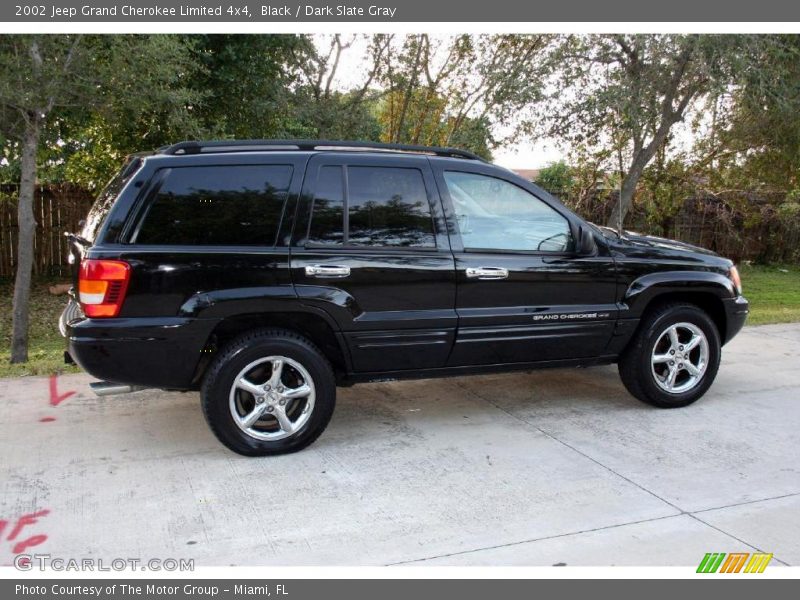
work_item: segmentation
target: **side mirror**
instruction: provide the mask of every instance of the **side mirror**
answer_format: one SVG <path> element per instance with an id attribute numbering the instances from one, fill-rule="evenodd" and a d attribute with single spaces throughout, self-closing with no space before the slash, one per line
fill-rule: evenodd
<path id="1" fill-rule="evenodd" d="M 594 234 L 588 226 L 582 225 L 578 227 L 578 234 L 576 251 L 579 256 L 590 256 L 595 254 L 597 250 L 597 246 Z"/>

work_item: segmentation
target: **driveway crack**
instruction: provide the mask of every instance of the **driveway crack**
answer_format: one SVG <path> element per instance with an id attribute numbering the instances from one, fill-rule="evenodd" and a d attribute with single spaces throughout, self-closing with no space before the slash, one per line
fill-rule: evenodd
<path id="1" fill-rule="evenodd" d="M 713 525 L 691 513 L 687 513 L 689 517 L 690 517 L 702 524 L 715 530 L 758 552 L 763 553 L 765 551 L 759 547 L 744 540 L 718 527 Z M 790 566 L 789 564 L 773 555 L 773 560 L 785 566 Z"/>

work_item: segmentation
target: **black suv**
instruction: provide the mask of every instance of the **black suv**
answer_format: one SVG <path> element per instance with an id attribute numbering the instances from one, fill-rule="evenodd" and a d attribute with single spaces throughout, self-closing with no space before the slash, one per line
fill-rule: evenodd
<path id="1" fill-rule="evenodd" d="M 103 382 L 96 385 L 98 393 L 124 392 L 139 386 L 178 390 L 201 390 L 205 418 L 222 443 L 240 454 L 263 455 L 297 451 L 322 434 L 333 413 L 337 385 L 393 378 L 419 378 L 493 371 L 617 363 L 624 386 L 638 399 L 663 408 L 684 406 L 702 397 L 717 375 L 722 346 L 742 328 L 748 311 L 734 263 L 708 251 L 678 242 L 598 227 L 581 219 L 541 188 L 470 153 L 455 149 L 346 142 L 249 140 L 216 142 L 183 142 L 153 153 L 135 155 L 96 200 L 80 235 L 71 235 L 79 311 L 67 308 L 64 325 L 69 357 Z"/>

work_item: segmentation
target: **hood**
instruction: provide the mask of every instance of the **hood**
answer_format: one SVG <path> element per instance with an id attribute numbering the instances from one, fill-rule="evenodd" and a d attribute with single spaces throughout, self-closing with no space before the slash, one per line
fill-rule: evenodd
<path id="1" fill-rule="evenodd" d="M 671 239 L 647 235 L 629 231 L 624 231 L 622 242 L 637 248 L 642 248 L 663 250 L 669 252 L 676 252 L 698 254 L 717 257 L 720 256 L 712 251 L 695 245 Z"/>
<path id="2" fill-rule="evenodd" d="M 610 245 L 614 250 L 632 258 L 679 260 L 697 263 L 708 263 L 717 266 L 729 265 L 730 261 L 707 249 L 687 243 L 660 237 L 641 234 L 624 230 L 622 238 L 618 238 L 613 230 L 605 230 L 605 235 Z"/>

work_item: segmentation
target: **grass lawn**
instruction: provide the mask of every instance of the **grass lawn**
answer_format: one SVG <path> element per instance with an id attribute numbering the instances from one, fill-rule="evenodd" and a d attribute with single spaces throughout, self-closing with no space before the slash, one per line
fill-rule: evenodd
<path id="1" fill-rule="evenodd" d="M 800 265 L 755 266 L 739 265 L 743 288 L 743 293 L 750 303 L 751 312 L 747 321 L 747 325 L 756 325 L 772 323 L 800 322 Z"/>
<path id="2" fill-rule="evenodd" d="M 31 293 L 30 307 L 29 362 L 24 364 L 9 364 L 11 338 L 13 281 L 0 280 L 0 377 L 7 377 L 23 375 L 48 375 L 53 373 L 80 372 L 76 366 L 64 364 L 63 353 L 66 347 L 58 329 L 58 319 L 67 302 L 67 295 L 56 296 L 49 293 L 48 286 L 64 280 L 35 280 Z"/>
<path id="3" fill-rule="evenodd" d="M 23 375 L 48 375 L 53 373 L 78 372 L 78 367 L 63 364 L 64 342 L 58 331 L 58 318 L 68 298 L 64 295 L 55 296 L 48 293 L 48 286 L 56 282 L 52 280 L 39 280 L 34 285 L 31 297 L 31 320 L 29 362 L 22 365 L 10 365 L 9 360 L 11 321 L 11 302 L 13 286 L 11 281 L 0 281 L 0 378 Z M 745 295 L 751 303 L 751 313 L 746 324 L 755 325 L 771 323 L 800 322 L 800 266 L 783 265 L 779 266 L 751 266 L 741 265 L 740 270 Z"/>

